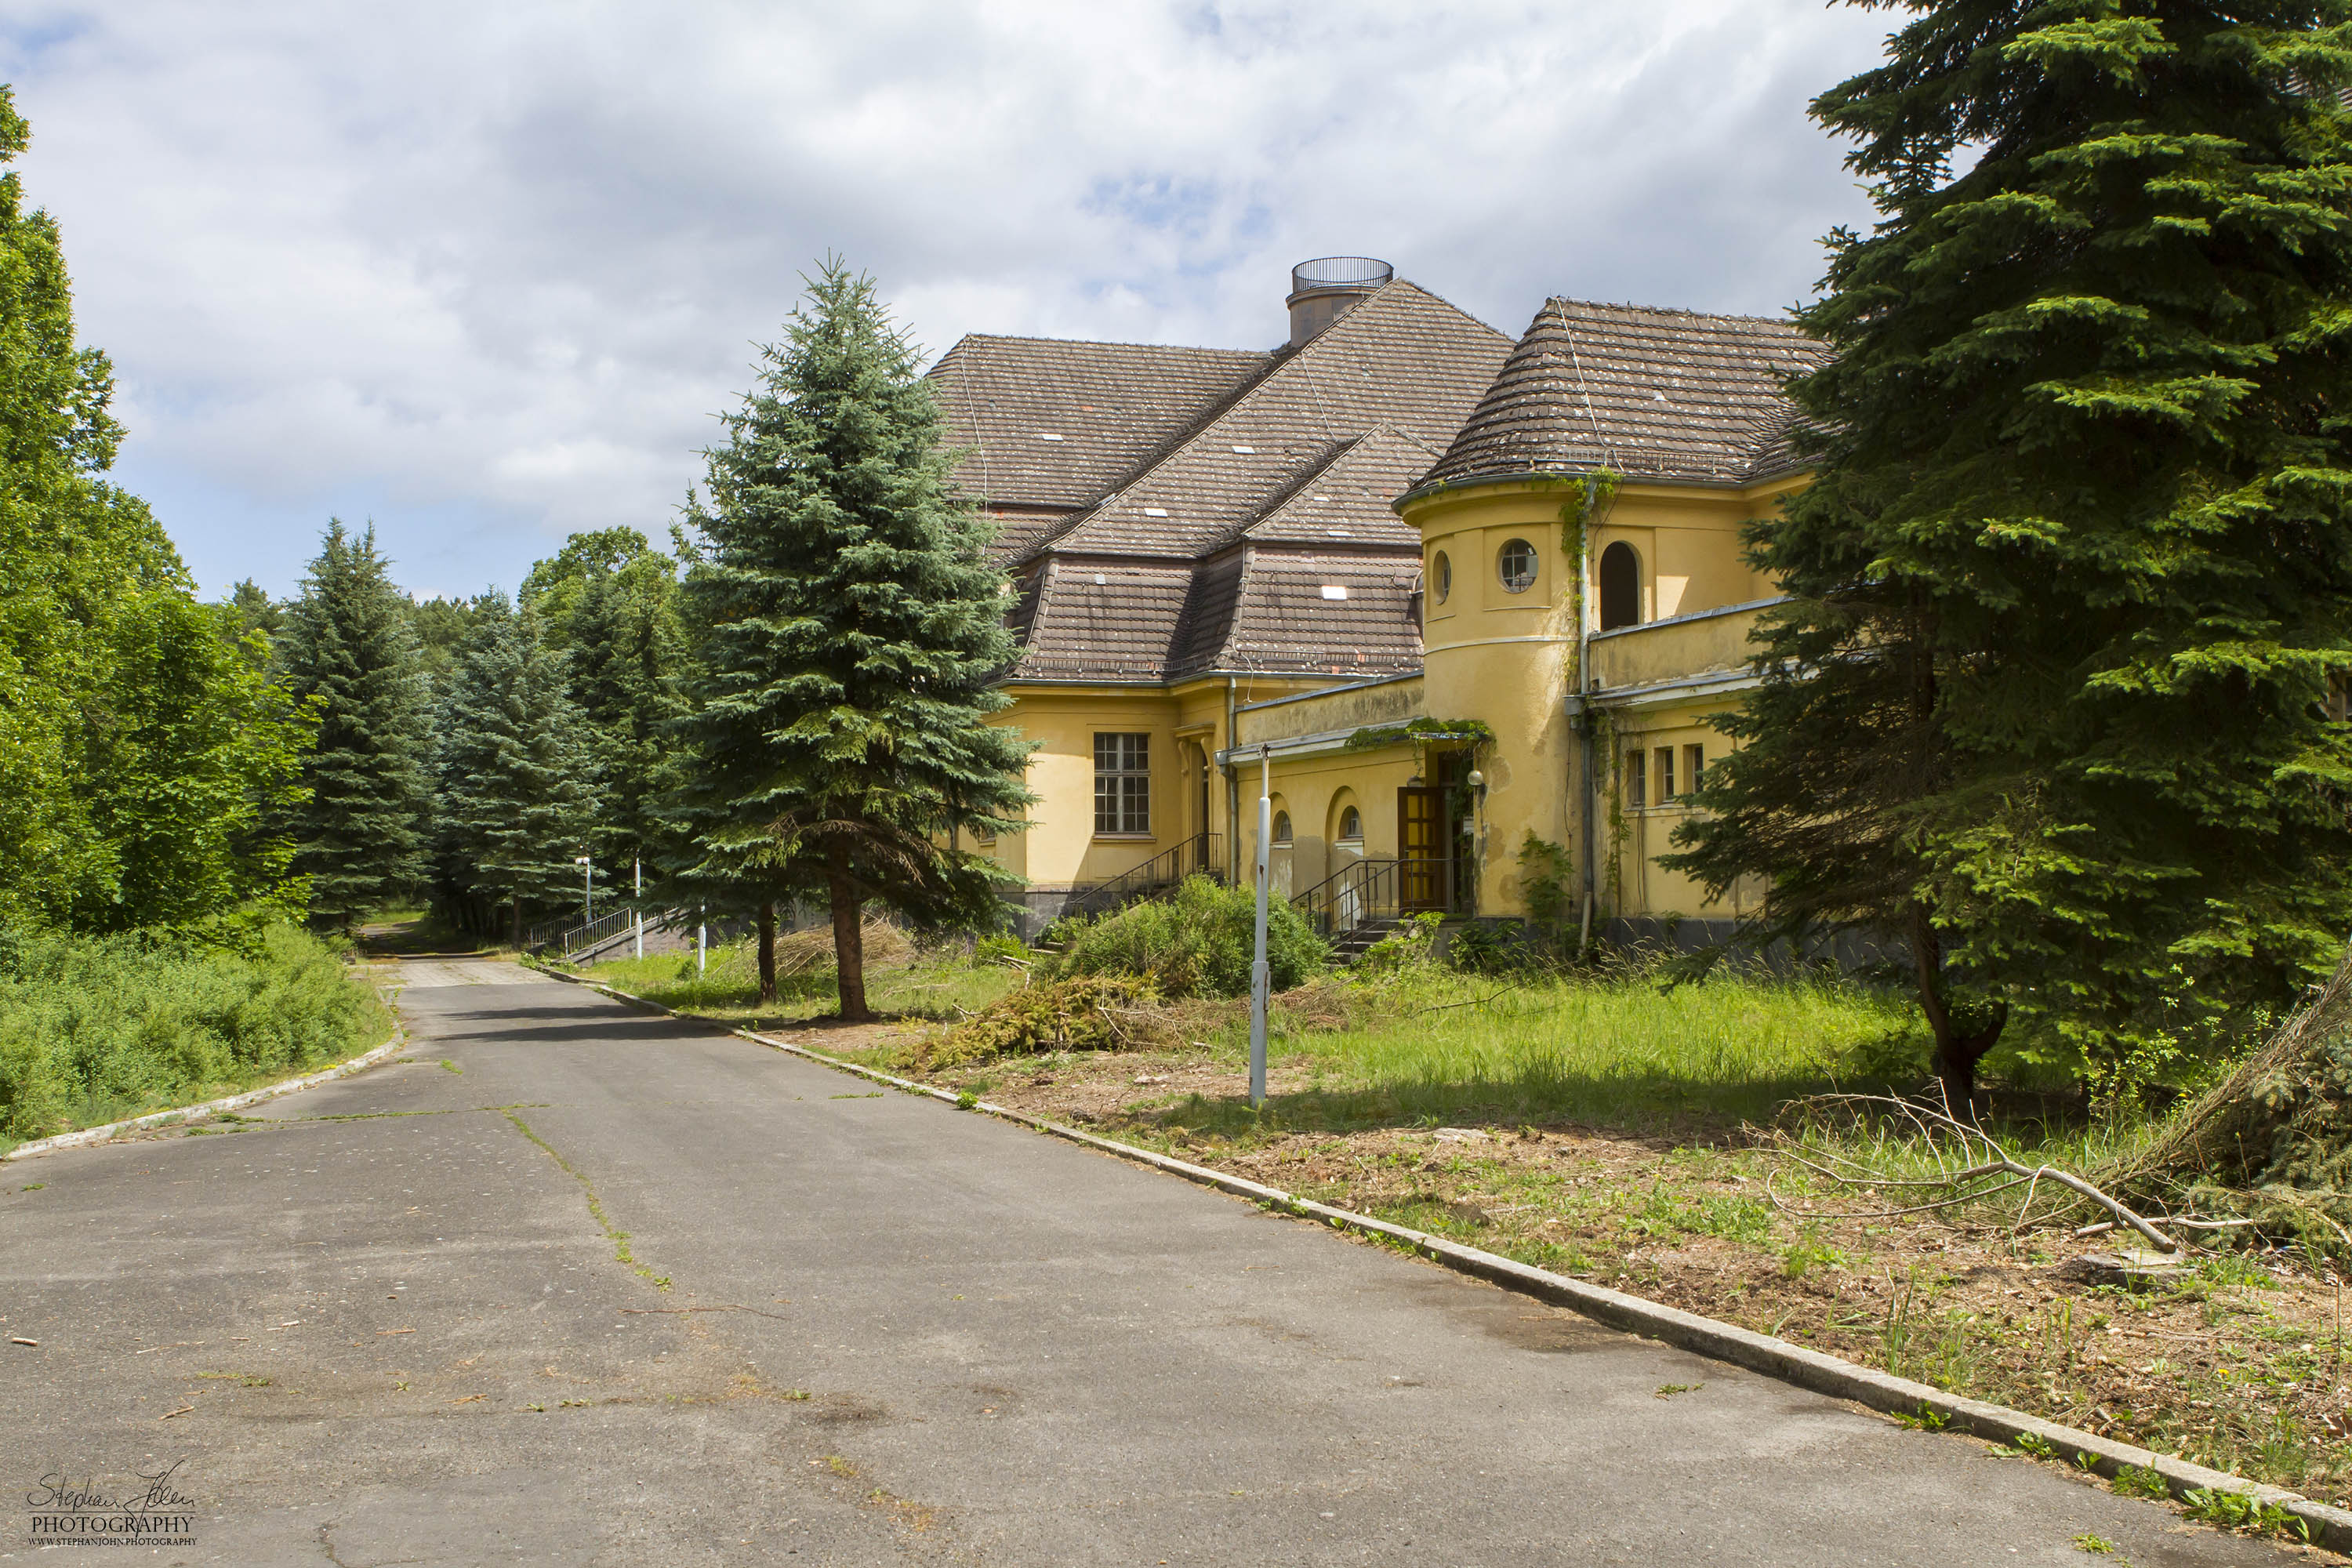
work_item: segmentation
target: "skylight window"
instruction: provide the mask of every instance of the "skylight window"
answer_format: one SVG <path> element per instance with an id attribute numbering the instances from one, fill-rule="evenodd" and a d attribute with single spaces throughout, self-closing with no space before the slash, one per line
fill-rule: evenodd
<path id="1" fill-rule="evenodd" d="M 1143 514 L 1148 517 L 1164 518 L 1170 515 L 1165 508 L 1148 507 L 1143 509 Z"/>
<path id="2" fill-rule="evenodd" d="M 1234 445 L 1231 447 L 1231 451 L 1235 454 L 1245 455 L 1255 455 L 1256 449 L 1250 446 Z"/>
<path id="3" fill-rule="evenodd" d="M 1345 585 L 1336 584 L 1323 584 L 1320 589 L 1320 597 L 1327 601 L 1346 601 L 1349 596 L 1348 590 Z"/>
<path id="4" fill-rule="evenodd" d="M 1052 442 L 1061 442 L 1066 438 L 1058 433 L 1045 432 L 1040 432 L 1036 434 L 1038 439 Z"/>

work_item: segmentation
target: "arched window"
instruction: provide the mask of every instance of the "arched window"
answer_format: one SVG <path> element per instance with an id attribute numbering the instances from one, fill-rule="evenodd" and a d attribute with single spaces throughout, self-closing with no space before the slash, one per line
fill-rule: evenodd
<path id="1" fill-rule="evenodd" d="M 1363 837 L 1360 812 L 1356 806 L 1350 805 L 1344 808 L 1341 815 L 1338 837 L 1342 842 L 1360 842 Z"/>
<path id="2" fill-rule="evenodd" d="M 1290 815 L 1286 811 L 1275 813 L 1272 829 L 1272 842 L 1276 845 L 1286 845 L 1293 842 L 1293 831 Z"/>
<path id="3" fill-rule="evenodd" d="M 1640 562 L 1634 548 L 1622 540 L 1610 544 L 1602 552 L 1599 566 L 1600 629 L 1605 631 L 1640 624 Z"/>
<path id="4" fill-rule="evenodd" d="M 1532 586 L 1537 577 L 1538 559 L 1533 546 L 1523 539 L 1513 539 L 1503 546 L 1498 558 L 1498 572 L 1503 585 L 1508 592 L 1520 593 Z"/>

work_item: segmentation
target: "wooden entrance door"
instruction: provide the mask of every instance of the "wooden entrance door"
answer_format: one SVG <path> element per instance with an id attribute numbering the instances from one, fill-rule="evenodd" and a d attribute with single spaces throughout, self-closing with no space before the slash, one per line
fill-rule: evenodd
<path id="1" fill-rule="evenodd" d="M 1399 910 L 1402 913 L 1447 910 L 1450 904 L 1448 847 L 1445 832 L 1445 792 L 1442 787 L 1407 786 L 1399 790 L 1400 857 Z"/>

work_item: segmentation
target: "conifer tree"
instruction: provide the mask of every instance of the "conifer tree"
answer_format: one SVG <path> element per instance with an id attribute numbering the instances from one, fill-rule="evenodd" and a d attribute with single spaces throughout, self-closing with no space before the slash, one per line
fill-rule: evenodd
<path id="1" fill-rule="evenodd" d="M 605 801 L 597 848 L 600 863 L 614 875 L 625 875 L 635 859 L 656 866 L 677 858 L 657 805 L 679 779 L 669 732 L 686 710 L 679 683 L 687 654 L 678 613 L 677 564 L 633 529 L 617 528 L 572 536 L 556 556 L 534 565 L 519 595 L 541 614 L 550 643 L 566 652 L 572 692 L 592 726 Z"/>
<path id="2" fill-rule="evenodd" d="M 1812 485 L 1749 534 L 1751 558 L 1792 596 L 1759 633 L 1762 686 L 1729 728 L 1746 744 L 1711 773 L 1677 863 L 1719 890 L 1744 874 L 1769 883 L 1759 937 L 1864 928 L 1911 955 L 1949 1090 L 1963 1094 L 2005 1022 L 2019 1048 L 2112 1085 L 2174 1077 L 2237 1009 L 2282 1006 L 2328 968 L 2352 926 L 2351 738 L 2330 685 L 2352 662 L 2352 178 L 2341 92 L 2352 76 L 2343 0 L 2082 4 L 1907 0 L 1916 19 L 1889 40 L 1887 61 L 1817 99 L 1814 117 L 1859 143 L 1848 163 L 1870 180 L 1881 219 L 1870 235 L 1834 234 L 1825 296 L 1799 317 L 1837 356 L 1793 387 L 1818 469 Z"/>
<path id="3" fill-rule="evenodd" d="M 586 849 L 597 825 L 598 801 L 587 721 L 566 691 L 565 658 L 544 643 L 536 614 L 527 604 L 518 614 L 501 593 L 478 599 L 436 715 L 439 833 L 444 848 L 445 874 L 464 894 L 509 903 L 514 942 L 521 944 L 526 907 L 567 900 L 580 887 L 575 857 Z"/>
<path id="4" fill-rule="evenodd" d="M 310 878 L 312 913 L 344 925 L 420 886 L 425 873 L 429 798 L 427 694 L 409 613 L 376 547 L 373 527 L 354 538 L 340 521 L 331 521 L 298 597 L 286 606 L 285 628 L 278 644 L 277 678 L 294 699 L 317 713 L 317 747 L 303 769 L 310 799 L 292 815 L 296 869 Z"/>
<path id="5" fill-rule="evenodd" d="M 1000 870 L 956 845 L 961 829 L 1012 832 L 1024 803 L 1025 742 L 985 720 L 1008 704 L 991 686 L 1015 652 L 1003 621 L 1003 579 L 983 555 L 988 534 L 971 505 L 951 489 L 938 413 L 911 347 L 878 303 L 872 279 L 828 261 L 789 321 L 785 342 L 764 350 L 761 381 L 727 421 L 728 442 L 709 453 L 709 505 L 695 516 L 709 552 L 688 574 L 688 624 L 698 629 L 690 769 L 674 810 L 700 852 L 689 873 L 743 888 L 761 910 L 763 990 L 772 995 L 773 900 L 803 890 L 821 896 L 831 910 L 843 1017 L 871 1017 L 864 985 L 861 914 L 871 900 L 926 924 L 993 924 Z"/>

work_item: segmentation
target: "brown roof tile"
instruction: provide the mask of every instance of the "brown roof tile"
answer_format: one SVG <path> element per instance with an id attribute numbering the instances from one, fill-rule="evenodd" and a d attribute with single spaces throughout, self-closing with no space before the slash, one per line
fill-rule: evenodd
<path id="1" fill-rule="evenodd" d="M 1445 446 L 1500 369 L 1511 347 L 1501 334 L 1412 283 L 1399 279 L 1382 287 L 1312 340 L 1281 360 L 1172 448 L 1050 540 L 1049 548 L 1193 558 L 1220 546 L 1283 499 L 1339 447 L 1382 425 L 1435 449 Z"/>
<path id="2" fill-rule="evenodd" d="M 1424 485 L 1544 471 L 1577 471 L 1605 466 L 1631 478 L 1740 484 L 1794 465 L 1786 439 L 1790 409 L 1781 390 L 1783 377 L 1819 364 L 1828 351 L 1786 321 L 1553 299 L 1544 305 L 1443 458 L 1422 479 Z"/>
<path id="3" fill-rule="evenodd" d="M 1185 662 L 1169 671 L 1173 676 L 1230 670 L 1365 678 L 1411 672 L 1423 665 L 1423 647 L 1414 598 L 1421 574 L 1419 558 L 1250 547 L 1241 552 L 1238 571 L 1223 560 L 1202 566 Z"/>
<path id="4" fill-rule="evenodd" d="M 972 334 L 961 340 L 928 373 L 943 414 L 948 444 L 971 450 L 957 477 L 984 504 L 1076 510 L 1088 505 L 1265 370 L 1275 358 L 1265 353 Z"/>

